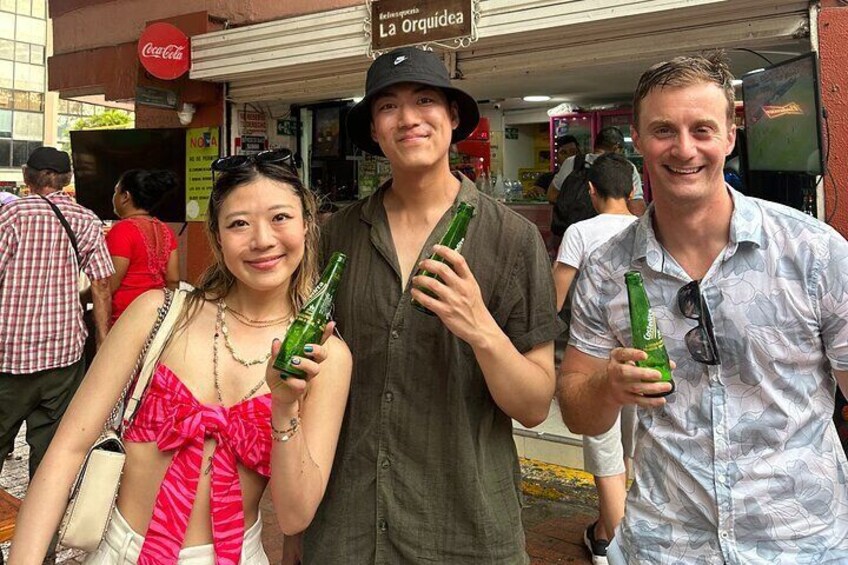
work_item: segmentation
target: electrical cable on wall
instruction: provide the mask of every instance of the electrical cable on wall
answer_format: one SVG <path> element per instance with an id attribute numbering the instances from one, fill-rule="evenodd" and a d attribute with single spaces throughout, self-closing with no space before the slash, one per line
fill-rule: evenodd
<path id="1" fill-rule="evenodd" d="M 827 109 L 822 106 L 822 116 L 826 134 L 826 144 L 824 162 L 824 173 L 829 178 L 833 188 L 834 201 L 833 208 L 830 213 L 826 215 L 825 220 L 828 224 L 832 221 L 838 208 L 838 198 L 839 192 L 837 184 L 830 167 L 829 161 L 831 146 L 831 131 Z M 823 194 L 826 202 L 826 183 L 823 188 Z"/>
<path id="2" fill-rule="evenodd" d="M 759 57 L 766 61 L 770 66 L 774 64 L 771 60 L 764 55 L 752 49 L 741 47 L 733 48 L 734 51 L 740 51 L 749 53 Z"/>

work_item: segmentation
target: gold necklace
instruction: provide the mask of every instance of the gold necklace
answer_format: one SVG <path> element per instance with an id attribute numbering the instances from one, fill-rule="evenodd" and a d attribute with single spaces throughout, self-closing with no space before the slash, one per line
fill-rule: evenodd
<path id="1" fill-rule="evenodd" d="M 219 304 L 219 312 L 218 316 L 220 321 L 221 331 L 224 337 L 224 341 L 227 348 L 230 351 L 232 358 L 245 367 L 248 368 L 253 365 L 263 364 L 263 363 L 267 362 L 271 354 L 270 352 L 258 358 L 252 359 L 246 359 L 236 350 L 230 339 L 228 326 L 226 324 L 224 313 L 227 308 L 222 300 Z"/>
<path id="2" fill-rule="evenodd" d="M 219 301 L 215 332 L 213 340 L 213 372 L 214 384 L 218 401 L 222 405 L 224 404 L 220 386 L 219 371 L 219 353 L 218 342 L 219 334 L 223 333 L 224 323 L 224 308 L 223 301 Z M 264 376 L 239 400 L 238 404 L 245 401 L 251 397 L 257 392 L 266 381 Z M 265 360 L 270 359 L 270 352 Z M 234 356 L 238 362 L 239 359 Z"/>
<path id="3" fill-rule="evenodd" d="M 224 304 L 224 308 L 233 314 L 234 319 L 247 326 L 257 328 L 262 328 L 280 325 L 287 322 L 291 319 L 291 314 L 286 315 L 275 319 L 261 320 L 254 320 L 228 306 L 229 305 Z"/>

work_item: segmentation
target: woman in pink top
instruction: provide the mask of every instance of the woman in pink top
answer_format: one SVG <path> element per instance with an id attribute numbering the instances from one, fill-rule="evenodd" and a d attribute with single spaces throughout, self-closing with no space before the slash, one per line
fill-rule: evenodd
<path id="1" fill-rule="evenodd" d="M 313 343 L 298 363 L 309 378 L 281 380 L 271 363 L 289 323 L 308 296 L 317 278 L 315 198 L 301 183 L 293 169 L 277 161 L 291 155 L 272 152 L 256 158 L 241 158 L 217 164 L 221 172 L 210 197 L 207 227 L 215 261 L 188 298 L 184 312 L 157 366 L 135 419 L 125 433 L 127 460 L 115 511 L 103 542 L 85 563 L 198 564 L 268 564 L 261 542 L 260 500 L 268 484 L 279 528 L 288 535 L 302 531 L 310 522 L 327 486 L 349 389 L 351 358 L 346 345 L 327 331 L 323 345 Z M 18 519 L 9 565 L 40 564 L 62 516 L 70 486 L 89 446 L 93 443 L 122 390 L 163 302 L 163 291 L 148 291 L 130 305 L 111 330 L 70 406 L 28 492 Z"/>
<path id="2" fill-rule="evenodd" d="M 113 225 L 106 236 L 106 242 L 116 271 L 109 281 L 112 294 L 112 325 L 133 300 L 148 290 L 167 288 L 176 289 L 179 282 L 179 273 L 176 238 L 171 229 L 151 214 L 165 195 L 177 187 L 178 181 L 173 171 L 133 169 L 123 173 L 115 187 L 113 198 L 114 211 L 122 219 Z"/>

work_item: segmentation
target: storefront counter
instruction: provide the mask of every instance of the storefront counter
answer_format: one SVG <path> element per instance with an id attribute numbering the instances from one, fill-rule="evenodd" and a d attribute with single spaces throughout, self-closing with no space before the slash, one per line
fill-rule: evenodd
<path id="1" fill-rule="evenodd" d="M 558 241 L 554 241 L 554 237 L 550 229 L 552 218 L 553 207 L 549 202 L 529 201 L 521 201 L 505 202 L 505 205 L 534 223 L 538 228 L 549 252 L 555 254 Z"/>
<path id="2" fill-rule="evenodd" d="M 552 216 L 552 211 L 553 207 L 550 203 L 530 200 L 520 201 L 504 202 L 508 207 L 525 217 L 538 226 L 543 233 L 550 232 L 550 228 Z"/>

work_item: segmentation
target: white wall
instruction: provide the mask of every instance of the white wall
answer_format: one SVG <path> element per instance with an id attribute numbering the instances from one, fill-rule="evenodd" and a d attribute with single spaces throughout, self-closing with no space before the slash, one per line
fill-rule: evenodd
<path id="1" fill-rule="evenodd" d="M 518 129 L 518 140 L 512 140 L 508 139 L 504 141 L 504 173 L 507 178 L 514 179 L 518 179 L 518 168 L 534 167 L 534 135 L 538 128 L 538 124 L 528 124 L 526 125 L 505 126 L 508 127 L 514 127 Z"/>
<path id="2" fill-rule="evenodd" d="M 547 127 L 549 120 L 545 107 L 520 110 L 511 110 L 504 113 L 504 127 L 516 127 L 519 131 L 519 136 L 517 140 L 505 140 L 505 172 L 507 178 L 518 179 L 518 168 L 535 167 L 534 140 L 536 133 L 540 127 Z"/>
<path id="3" fill-rule="evenodd" d="M 532 109 L 518 110 L 510 110 L 504 114 L 504 121 L 506 125 L 527 124 L 545 124 L 549 123 L 549 118 L 546 108 L 530 108 Z"/>

